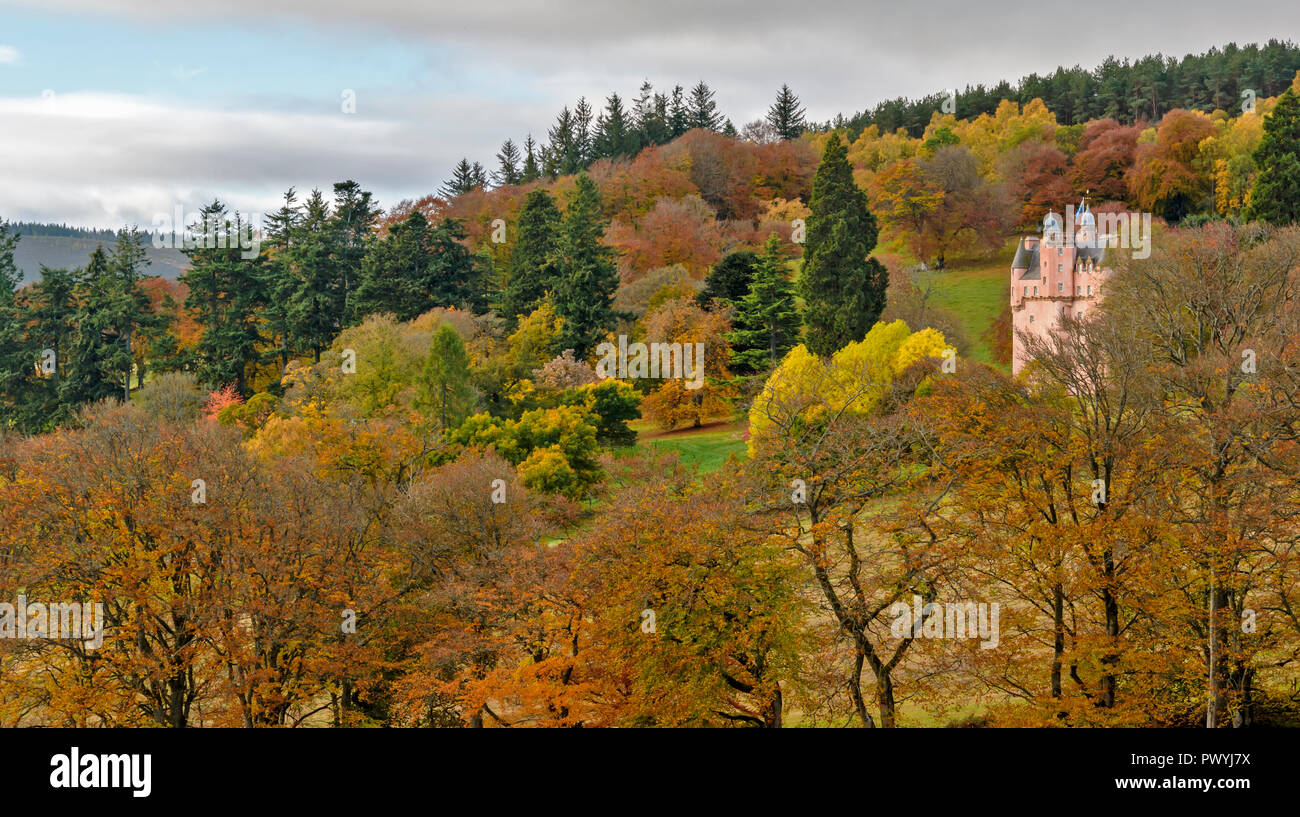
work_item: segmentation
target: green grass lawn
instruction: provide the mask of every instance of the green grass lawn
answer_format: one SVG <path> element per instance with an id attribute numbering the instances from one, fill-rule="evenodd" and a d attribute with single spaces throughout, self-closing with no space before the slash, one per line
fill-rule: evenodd
<path id="1" fill-rule="evenodd" d="M 961 319 L 971 345 L 970 356 L 977 361 L 993 364 L 989 346 L 981 337 L 1009 302 L 1010 263 L 1015 251 L 1016 239 L 1011 239 L 1003 250 L 988 258 L 980 259 L 962 259 L 951 263 L 940 275 L 935 301 L 938 305 L 951 310 Z"/>
<path id="2" fill-rule="evenodd" d="M 666 450 L 676 451 L 680 454 L 682 464 L 703 474 L 716 470 L 723 465 L 731 454 L 744 458 L 746 447 L 742 437 L 744 428 L 733 426 L 698 430 L 684 429 L 664 435 L 651 437 L 660 431 L 659 427 L 649 420 L 643 419 L 629 423 L 629 427 L 639 433 L 638 446 Z"/>

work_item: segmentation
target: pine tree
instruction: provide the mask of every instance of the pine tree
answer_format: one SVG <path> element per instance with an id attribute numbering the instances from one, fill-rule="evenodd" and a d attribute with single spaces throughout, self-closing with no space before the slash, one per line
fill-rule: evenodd
<path id="1" fill-rule="evenodd" d="M 476 160 L 471 167 L 471 175 L 472 185 L 470 189 L 486 189 L 489 183 L 488 175 L 481 163 Z"/>
<path id="2" fill-rule="evenodd" d="M 445 324 L 438 327 L 431 340 L 429 353 L 417 381 L 416 409 L 437 416 L 442 430 L 448 430 L 459 425 L 471 408 L 473 395 L 470 385 L 469 358 L 463 340 L 453 328 Z"/>
<path id="3" fill-rule="evenodd" d="M 855 185 L 845 146 L 837 134 L 832 133 L 813 181 L 803 267 L 797 286 L 805 304 L 806 345 L 815 354 L 828 356 L 849 343 L 863 338 L 884 309 L 888 272 L 880 262 L 868 256 L 876 243 L 878 231 L 874 216 L 869 212 L 865 193 Z"/>
<path id="4" fill-rule="evenodd" d="M 542 300 L 548 290 L 554 287 L 556 275 L 554 256 L 557 248 L 561 221 L 560 214 L 553 199 L 546 190 L 539 189 L 528 193 L 520 213 L 516 241 L 511 253 L 508 273 L 502 296 L 501 312 L 509 327 L 514 328 L 519 316 L 529 315 Z"/>
<path id="5" fill-rule="evenodd" d="M 667 118 L 670 140 L 682 135 L 691 128 L 690 116 L 686 106 L 683 87 L 677 84 L 672 93 Z"/>
<path id="6" fill-rule="evenodd" d="M 806 127 L 805 116 L 805 110 L 800 104 L 799 100 L 787 85 L 783 84 L 774 103 L 769 109 L 766 116 L 766 121 L 776 135 L 783 140 L 792 140 L 798 138 Z"/>
<path id="7" fill-rule="evenodd" d="M 291 356 L 297 351 L 292 346 L 292 329 L 288 315 L 288 304 L 296 286 L 290 251 L 298 233 L 302 216 L 295 189 L 291 187 L 284 195 L 282 207 L 268 216 L 263 243 L 267 250 L 267 261 L 261 269 L 262 287 L 267 296 L 267 302 L 262 314 L 262 331 L 270 344 L 266 359 L 278 359 L 281 371 L 285 371 Z"/>
<path id="8" fill-rule="evenodd" d="M 454 307 L 480 313 L 486 310 L 487 295 L 483 287 L 483 271 L 465 244 L 467 233 L 460 222 L 449 218 L 443 220 L 432 229 L 429 235 L 430 258 L 424 289 L 432 306 Z"/>
<path id="9" fill-rule="evenodd" d="M 635 151 L 632 136 L 629 129 L 627 115 L 620 97 L 615 93 L 608 97 L 605 109 L 598 118 L 594 143 L 595 158 L 615 158 L 631 154 Z"/>
<path id="10" fill-rule="evenodd" d="M 1255 181 L 1246 215 L 1250 219 L 1263 221 L 1276 225 L 1288 225 L 1300 220 L 1300 97 L 1290 88 L 1280 98 L 1270 115 L 1263 121 L 1263 136 L 1253 158 L 1260 172 Z"/>
<path id="11" fill-rule="evenodd" d="M 520 169 L 520 153 L 513 140 L 507 139 L 503 144 L 501 149 L 496 156 L 499 167 L 492 178 L 496 186 L 517 185 L 523 181 L 523 175 Z"/>
<path id="12" fill-rule="evenodd" d="M 724 118 L 718 110 L 714 97 L 714 91 L 710 89 L 708 85 L 701 80 L 692 88 L 688 109 L 688 117 L 691 128 L 700 128 L 711 131 L 717 131 L 722 127 Z"/>
<path id="13" fill-rule="evenodd" d="M 727 254 L 715 264 L 706 277 L 703 288 L 697 296 L 698 305 L 707 308 L 715 299 L 726 305 L 736 305 L 748 292 L 760 259 L 754 252 L 747 250 L 739 250 Z"/>
<path id="14" fill-rule="evenodd" d="M 337 294 L 332 304 L 332 312 L 336 325 L 335 334 L 343 328 L 351 314 L 351 301 L 360 280 L 362 263 L 367 250 L 367 241 L 373 232 L 381 214 L 370 192 L 362 190 L 357 182 L 350 180 L 334 184 L 334 200 L 333 213 L 328 223 L 329 237 L 334 244 L 335 270 L 338 278 L 334 288 Z"/>
<path id="15" fill-rule="evenodd" d="M 584 168 L 592 159 L 594 113 L 590 104 L 585 97 L 581 97 L 574 109 L 573 122 L 574 146 L 574 154 L 572 168 L 569 172 L 575 173 Z"/>
<path id="16" fill-rule="evenodd" d="M 119 230 L 117 242 L 110 256 L 109 265 L 111 284 L 120 297 L 123 308 L 121 330 L 125 335 L 125 344 L 128 354 L 124 376 L 127 382 L 125 394 L 129 395 L 130 374 L 134 366 L 138 388 L 143 386 L 151 347 L 161 339 L 171 322 L 170 316 L 157 311 L 149 294 L 140 284 L 149 276 L 144 273 L 150 264 L 142 235 L 137 228 Z"/>
<path id="17" fill-rule="evenodd" d="M 780 241 L 775 235 L 770 235 L 747 292 L 738 302 L 733 320 L 734 331 L 727 338 L 734 352 L 732 358 L 739 371 L 762 371 L 776 364 L 797 342 L 800 326 L 793 288 L 785 274 Z"/>
<path id="18" fill-rule="evenodd" d="M 434 306 L 426 288 L 431 258 L 430 226 L 426 217 L 419 209 L 413 209 L 406 219 L 392 226 L 384 238 L 372 240 L 363 262 L 361 281 L 356 298 L 358 319 L 374 314 L 383 313 L 391 314 L 399 321 L 411 320 Z"/>
<path id="19" fill-rule="evenodd" d="M 557 252 L 558 277 L 554 291 L 556 315 L 564 320 L 558 344 L 560 349 L 573 349 L 577 358 L 584 359 L 615 324 L 615 315 L 612 308 L 613 298 L 618 285 L 618 275 L 613 259 L 613 250 L 600 242 L 606 225 L 602 215 L 600 199 L 595 183 L 588 174 L 579 174 L 576 187 L 564 216 Z"/>
<path id="20" fill-rule="evenodd" d="M 288 256 L 292 278 L 284 305 L 291 347 L 296 350 L 312 352 L 314 360 L 319 361 L 321 352 L 328 347 L 342 327 L 346 297 L 343 291 L 336 237 L 332 230 L 333 220 L 329 204 L 320 190 L 314 190 L 304 205 L 302 218 Z M 215 385 L 225 385 L 226 380 Z"/>
<path id="21" fill-rule="evenodd" d="M 739 139 L 739 133 L 730 119 L 728 118 L 725 122 L 721 132 L 725 136 L 732 139 Z"/>
<path id="22" fill-rule="evenodd" d="M 131 351 L 127 345 L 128 335 L 123 329 L 129 307 L 123 292 L 115 284 L 107 255 L 100 245 L 91 254 L 89 262 L 76 281 L 74 298 L 76 310 L 73 320 L 74 326 L 63 375 L 58 386 L 59 402 L 69 406 L 80 405 L 123 394 L 123 384 L 131 364 Z"/>
<path id="23" fill-rule="evenodd" d="M 28 374 L 22 379 L 15 406 L 15 425 L 26 431 L 33 432 L 46 430 L 70 418 L 71 413 L 68 406 L 60 400 L 61 382 L 67 367 L 76 330 L 76 300 L 77 274 L 64 268 L 50 268 L 41 265 L 41 278 L 26 289 L 18 313 L 19 325 L 28 327 L 23 341 L 21 370 Z M 48 352 L 54 370 L 37 376 L 31 375 L 37 363 L 45 363 Z"/>
<path id="24" fill-rule="evenodd" d="M 633 151 L 638 152 L 645 147 L 658 142 L 654 137 L 656 129 L 653 87 L 647 79 L 640 86 L 637 97 L 634 101 L 630 115 L 631 121 L 630 126 L 633 132 Z"/>
<path id="25" fill-rule="evenodd" d="M 453 176 L 445 182 L 439 190 L 439 196 L 448 201 L 469 192 L 479 186 L 479 176 L 482 172 L 482 168 L 477 163 L 471 164 L 467 158 L 462 158 L 453 170 Z"/>
<path id="26" fill-rule="evenodd" d="M 258 360 L 258 346 L 265 341 L 259 330 L 259 311 L 265 300 L 259 258 L 244 258 L 237 234 L 247 226 L 239 214 L 230 214 L 221 202 L 215 201 L 202 209 L 201 214 L 208 237 L 183 250 L 190 260 L 190 268 L 178 278 L 189 289 L 184 306 L 194 313 L 203 330 L 196 347 L 199 380 L 213 389 L 230 384 L 242 394 L 247 394 L 247 377 L 250 366 Z"/>
<path id="27" fill-rule="evenodd" d="M 23 399 L 37 359 L 26 346 L 21 313 L 16 295 L 23 276 L 14 260 L 14 254 L 21 237 L 8 222 L 0 220 L 0 430 L 18 424 L 18 405 Z"/>
<path id="28" fill-rule="evenodd" d="M 521 183 L 528 183 L 537 180 L 541 175 L 541 169 L 538 162 L 537 151 L 537 147 L 530 133 L 526 138 L 523 165 L 521 176 Z"/>
<path id="29" fill-rule="evenodd" d="M 543 155 L 543 173 L 552 178 L 577 172 L 580 166 L 573 114 L 566 105 L 557 118 L 556 124 L 548 131 L 548 143 Z"/>

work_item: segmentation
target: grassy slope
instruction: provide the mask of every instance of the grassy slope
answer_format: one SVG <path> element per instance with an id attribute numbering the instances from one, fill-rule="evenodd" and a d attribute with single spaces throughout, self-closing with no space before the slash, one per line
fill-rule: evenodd
<path id="1" fill-rule="evenodd" d="M 628 424 L 638 432 L 638 445 L 663 450 L 673 450 L 680 454 L 682 464 L 703 474 L 716 470 L 723 465 L 732 453 L 740 457 L 745 457 L 745 444 L 742 438 L 743 425 L 730 425 L 700 429 L 685 429 L 661 434 L 658 426 L 646 419 Z"/>
<path id="2" fill-rule="evenodd" d="M 981 337 L 1006 306 L 1009 298 L 1010 263 L 1015 247 L 1013 242 L 1007 250 L 996 253 L 991 258 L 974 260 L 960 260 L 952 264 L 944 271 L 935 299 L 937 304 L 953 311 L 961 318 L 971 345 L 971 357 L 980 362 L 993 364 L 989 346 Z"/>

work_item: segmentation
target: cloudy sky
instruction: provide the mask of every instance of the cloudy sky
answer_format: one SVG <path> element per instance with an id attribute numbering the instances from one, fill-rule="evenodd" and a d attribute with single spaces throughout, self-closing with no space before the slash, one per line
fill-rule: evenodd
<path id="1" fill-rule="evenodd" d="M 227 0 L 206 4 L 129 0 L 0 0 L 0 218 L 107 227 L 152 223 L 156 214 L 196 208 L 216 196 L 247 212 L 268 212 L 289 185 L 303 190 L 354 177 L 386 206 L 434 191 L 462 155 L 489 165 L 503 138 L 543 137 L 557 110 L 584 94 L 597 105 L 612 90 L 630 100 L 644 78 L 661 88 L 704 80 L 715 89 L 721 109 L 739 126 L 762 115 L 781 82 L 790 83 L 816 121 L 870 107 L 882 99 L 1049 71 L 1059 64 L 1094 66 L 1109 54 L 1132 57 L 1157 52 L 1179 56 L 1231 41 L 1300 40 L 1300 9 L 1295 0 L 1169 0 L 1060 3 L 840 0 L 725 0 L 476 0 L 448 3 L 441 0 Z M 356 114 L 343 114 L 344 91 L 355 93 Z"/>

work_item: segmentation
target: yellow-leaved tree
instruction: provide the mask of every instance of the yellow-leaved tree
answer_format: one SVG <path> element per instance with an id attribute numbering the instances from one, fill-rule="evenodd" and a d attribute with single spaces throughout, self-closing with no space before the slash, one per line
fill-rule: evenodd
<path id="1" fill-rule="evenodd" d="M 848 344 L 826 361 L 813 354 L 802 344 L 791 350 L 769 378 L 749 412 L 749 450 L 752 455 L 779 415 L 799 414 L 805 421 L 814 422 L 826 414 L 846 411 L 868 415 L 878 406 L 890 385 L 907 368 L 925 358 L 942 358 L 950 347 L 941 332 L 930 328 L 913 333 L 903 320 L 877 323 L 861 341 Z"/>

